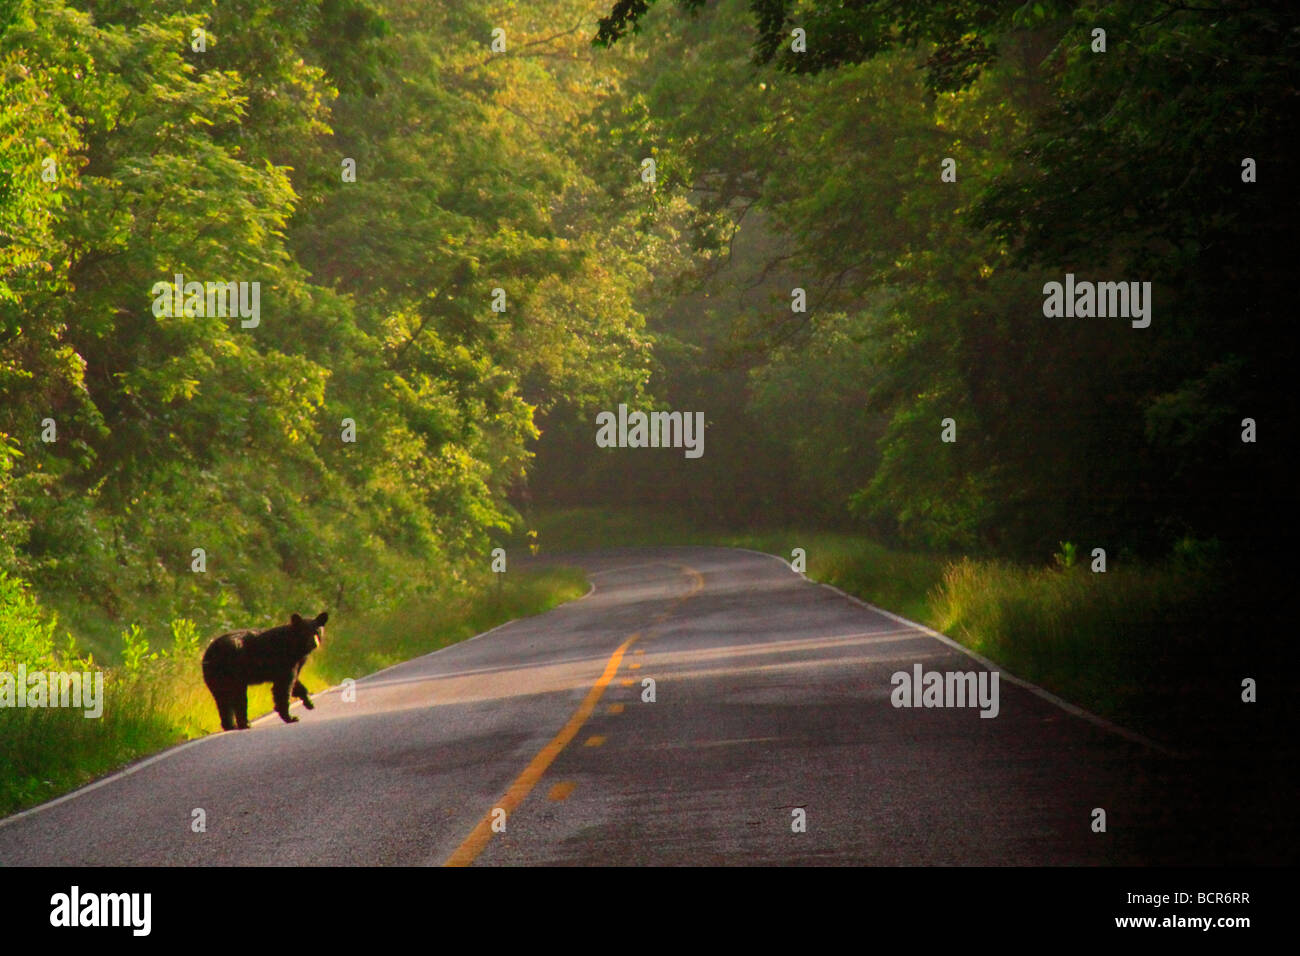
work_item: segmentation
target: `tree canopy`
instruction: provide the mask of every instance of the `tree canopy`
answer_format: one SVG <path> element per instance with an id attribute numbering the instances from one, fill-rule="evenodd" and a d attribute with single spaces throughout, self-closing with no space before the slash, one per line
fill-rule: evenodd
<path id="1" fill-rule="evenodd" d="M 820 0 L 655 4 L 613 3 L 593 39 L 599 49 L 645 49 L 648 59 L 634 79 L 637 131 L 657 144 L 670 188 L 693 200 L 700 244 L 710 250 L 688 313 L 682 302 L 652 322 L 664 367 L 653 384 L 677 406 L 708 409 L 721 455 L 729 433 L 746 435 L 734 457 L 689 471 L 663 455 L 652 461 L 646 497 L 708 503 L 738 520 L 805 514 L 843 523 L 851 513 L 887 535 L 930 547 L 983 549 L 1043 557 L 1062 539 L 1095 539 L 1158 554 L 1185 537 L 1221 539 L 1249 553 L 1286 493 L 1285 455 L 1243 440 L 1247 420 L 1286 430 L 1295 412 L 1278 337 L 1288 314 L 1289 191 L 1297 162 L 1282 132 L 1296 121 L 1297 11 L 1285 3 L 843 3 Z M 1044 285 L 1069 273 L 1083 280 L 1151 283 L 1153 319 L 1146 329 L 1111 319 L 1044 317 Z M 610 458 L 590 484 L 636 488 L 643 463 Z M 806 312 L 790 308 L 795 287 L 806 291 Z M 957 441 L 940 441 L 940 424 L 952 419 Z"/>
<path id="2" fill-rule="evenodd" d="M 582 2 L 355 0 L 117 0 L 4 0 L 0 27 L 0 566 L 53 590 L 119 609 L 146 593 L 184 610 L 219 599 L 252 608 L 275 600 L 265 568 L 341 593 L 385 587 L 386 556 L 401 553 L 450 568 L 477 556 L 534 501 L 648 501 L 738 523 L 802 520 L 858 525 L 909 544 L 1043 557 L 1062 539 L 1107 541 L 1143 554 L 1189 539 L 1218 539 L 1245 552 L 1269 528 L 1288 477 L 1276 444 L 1294 418 L 1282 329 L 1290 316 L 1290 184 L 1295 181 L 1297 13 L 1290 3 L 951 2 L 924 4 L 819 0 L 619 0 L 598 13 Z M 621 404 L 704 411 L 710 424 L 705 456 L 607 454 L 594 446 L 594 414 Z M 1150 284 L 1151 323 L 1044 315 L 1044 288 L 1065 279 Z M 175 279 L 259 287 L 260 319 L 156 311 L 154 287 Z M 216 556 L 210 579 L 188 573 L 195 547 Z"/>

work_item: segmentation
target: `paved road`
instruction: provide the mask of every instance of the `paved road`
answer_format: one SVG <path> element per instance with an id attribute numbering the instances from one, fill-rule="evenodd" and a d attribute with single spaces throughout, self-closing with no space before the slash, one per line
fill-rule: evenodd
<path id="1" fill-rule="evenodd" d="M 207 737 L 61 803 L 0 825 L 0 864 L 651 864 L 1103 864 L 1202 860 L 1185 827 L 1198 811 L 1180 804 L 1169 760 L 1001 680 L 998 717 L 986 720 L 973 708 L 894 708 L 890 700 L 894 672 L 982 670 L 974 660 L 933 637 L 802 578 L 773 557 L 716 547 L 615 550 L 574 557 L 596 585 L 588 597 L 361 680 L 354 703 L 331 691 L 295 726 L 265 719 L 249 731 Z M 1092 810 L 1106 809 L 1107 833 L 1092 832 Z M 196 807 L 206 812 L 206 833 L 190 829 Z M 654 679 L 655 702 L 643 702 L 643 679 Z M 794 832 L 795 809 L 806 814 L 806 832 Z"/>

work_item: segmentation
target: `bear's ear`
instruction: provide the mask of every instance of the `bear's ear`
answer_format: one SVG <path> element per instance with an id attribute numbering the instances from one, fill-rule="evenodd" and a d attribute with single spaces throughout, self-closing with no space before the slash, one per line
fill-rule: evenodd
<path id="1" fill-rule="evenodd" d="M 291 624 L 296 628 L 300 626 L 303 622 L 299 614 L 293 613 L 291 616 Z"/>
<path id="2" fill-rule="evenodd" d="M 328 619 L 328 612 L 322 612 L 316 619 L 314 623 L 315 627 L 319 628 L 324 626 Z"/>

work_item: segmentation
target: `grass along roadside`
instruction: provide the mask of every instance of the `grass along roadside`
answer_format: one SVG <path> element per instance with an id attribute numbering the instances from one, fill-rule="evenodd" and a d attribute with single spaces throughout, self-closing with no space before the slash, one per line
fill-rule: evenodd
<path id="1" fill-rule="evenodd" d="M 808 577 L 837 587 L 868 602 L 938 630 L 1009 671 L 1099 715 L 1166 742 L 1215 746 L 1214 739 L 1231 740 L 1241 730 L 1209 718 L 1200 704 L 1208 694 L 1220 699 L 1234 691 L 1225 674 L 1245 673 L 1241 645 L 1222 640 L 1237 624 L 1230 617 L 1242 601 L 1226 573 L 1194 545 L 1160 563 L 1112 562 L 1105 573 L 1091 573 L 1086 561 L 1067 567 L 1054 563 L 1032 566 L 1000 560 L 893 550 L 860 535 L 820 531 L 780 531 L 740 533 L 689 526 L 671 516 L 599 509 L 573 509 L 539 514 L 535 524 L 542 553 L 614 546 L 688 544 L 745 547 L 790 559 L 794 548 L 805 549 Z"/>
<path id="2" fill-rule="evenodd" d="M 188 739 L 219 730 L 215 706 L 201 678 L 200 661 L 204 646 L 216 634 L 200 633 L 191 621 L 173 621 L 168 639 L 151 646 L 135 626 L 124 634 L 118 662 L 104 670 L 103 715 L 86 719 L 82 710 L 62 707 L 24 708 L 0 707 L 0 817 L 64 794 L 128 763 Z M 509 620 L 541 613 L 587 592 L 585 575 L 573 568 L 544 566 L 505 574 L 500 588 L 485 578 L 453 590 L 445 589 L 413 595 L 390 609 L 353 615 L 333 614 L 323 646 L 309 657 L 301 679 L 313 692 L 450 645 Z M 101 669 L 92 661 L 58 653 L 25 657 L 29 671 Z M 249 689 L 249 713 L 251 719 L 272 710 L 269 684 Z M 285 621 L 250 622 L 249 626 L 270 627 Z"/>

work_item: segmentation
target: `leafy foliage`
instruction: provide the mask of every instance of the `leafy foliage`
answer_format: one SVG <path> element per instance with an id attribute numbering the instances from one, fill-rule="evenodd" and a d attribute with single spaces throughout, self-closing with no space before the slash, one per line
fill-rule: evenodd
<path id="1" fill-rule="evenodd" d="M 1283 134 L 1298 118 L 1293 76 L 1300 19 L 1294 5 L 1067 2 L 838 3 L 827 0 L 723 0 L 716 4 L 615 3 L 594 37 L 598 46 L 644 51 L 647 66 L 626 84 L 627 117 L 614 134 L 651 140 L 674 175 L 664 188 L 691 199 L 702 256 L 690 319 L 677 308 L 651 313 L 663 365 L 651 387 L 675 407 L 709 409 L 711 453 L 730 458 L 685 469 L 666 459 L 598 465 L 548 484 L 548 458 L 538 481 L 572 504 L 608 489 L 705 513 L 844 522 L 844 509 L 877 532 L 931 548 L 992 551 L 1044 560 L 1062 537 L 1159 554 L 1187 536 L 1225 541 L 1237 556 L 1249 557 L 1287 491 L 1286 456 L 1240 440 L 1241 419 L 1265 414 L 1277 425 L 1294 421 L 1294 392 L 1284 386 L 1290 353 L 1277 345 L 1289 313 L 1289 187 L 1300 170 Z M 1114 319 L 1046 319 L 1042 286 L 1069 271 L 1084 279 L 1153 283 L 1153 323 L 1141 331 Z M 941 420 L 959 423 L 956 443 L 939 441 Z M 1246 156 L 1270 175 L 1243 183 Z M 795 286 L 807 292 L 807 313 L 789 308 Z M 945 157 L 955 161 L 955 182 L 939 178 Z M 730 473 L 728 493 L 719 497 L 714 472 Z M 1098 27 L 1110 37 L 1106 53 L 1093 51 Z M 745 433 L 740 454 L 723 432 Z M 792 41 L 796 26 L 806 32 L 805 52 Z"/>
<path id="2" fill-rule="evenodd" d="M 180 0 L 129 0 L 91 4 L 18 0 L 7 5 L 0 43 L 0 530 L 0 564 L 25 575 L 78 626 L 98 611 L 119 618 L 147 605 L 164 619 L 195 618 L 208 631 L 255 614 L 282 616 L 286 599 L 368 605 L 415 586 L 399 572 L 414 557 L 453 580 L 486 553 L 487 540 L 519 520 L 506 497 L 522 481 L 538 431 L 533 415 L 562 401 L 587 406 L 642 387 L 650 354 L 636 300 L 655 263 L 637 238 L 638 202 L 607 202 L 584 164 L 591 117 L 612 91 L 598 78 L 581 28 L 556 34 L 554 23 L 585 23 L 582 4 L 560 0 L 526 13 L 510 3 L 421 4 L 402 0 L 235 0 L 217 5 Z M 154 286 L 179 274 L 187 281 L 257 282 L 261 323 L 246 329 L 236 317 L 153 315 Z M 494 23 L 509 27 L 510 51 L 493 56 L 487 44 Z M 190 572 L 195 548 L 206 551 L 207 574 Z M 506 312 L 490 308 L 495 288 L 506 291 Z M 356 163 L 355 183 L 341 175 L 345 158 Z M 347 419 L 355 423 L 356 442 L 341 440 Z M 43 441 L 44 421 L 53 420 L 58 438 Z"/>

